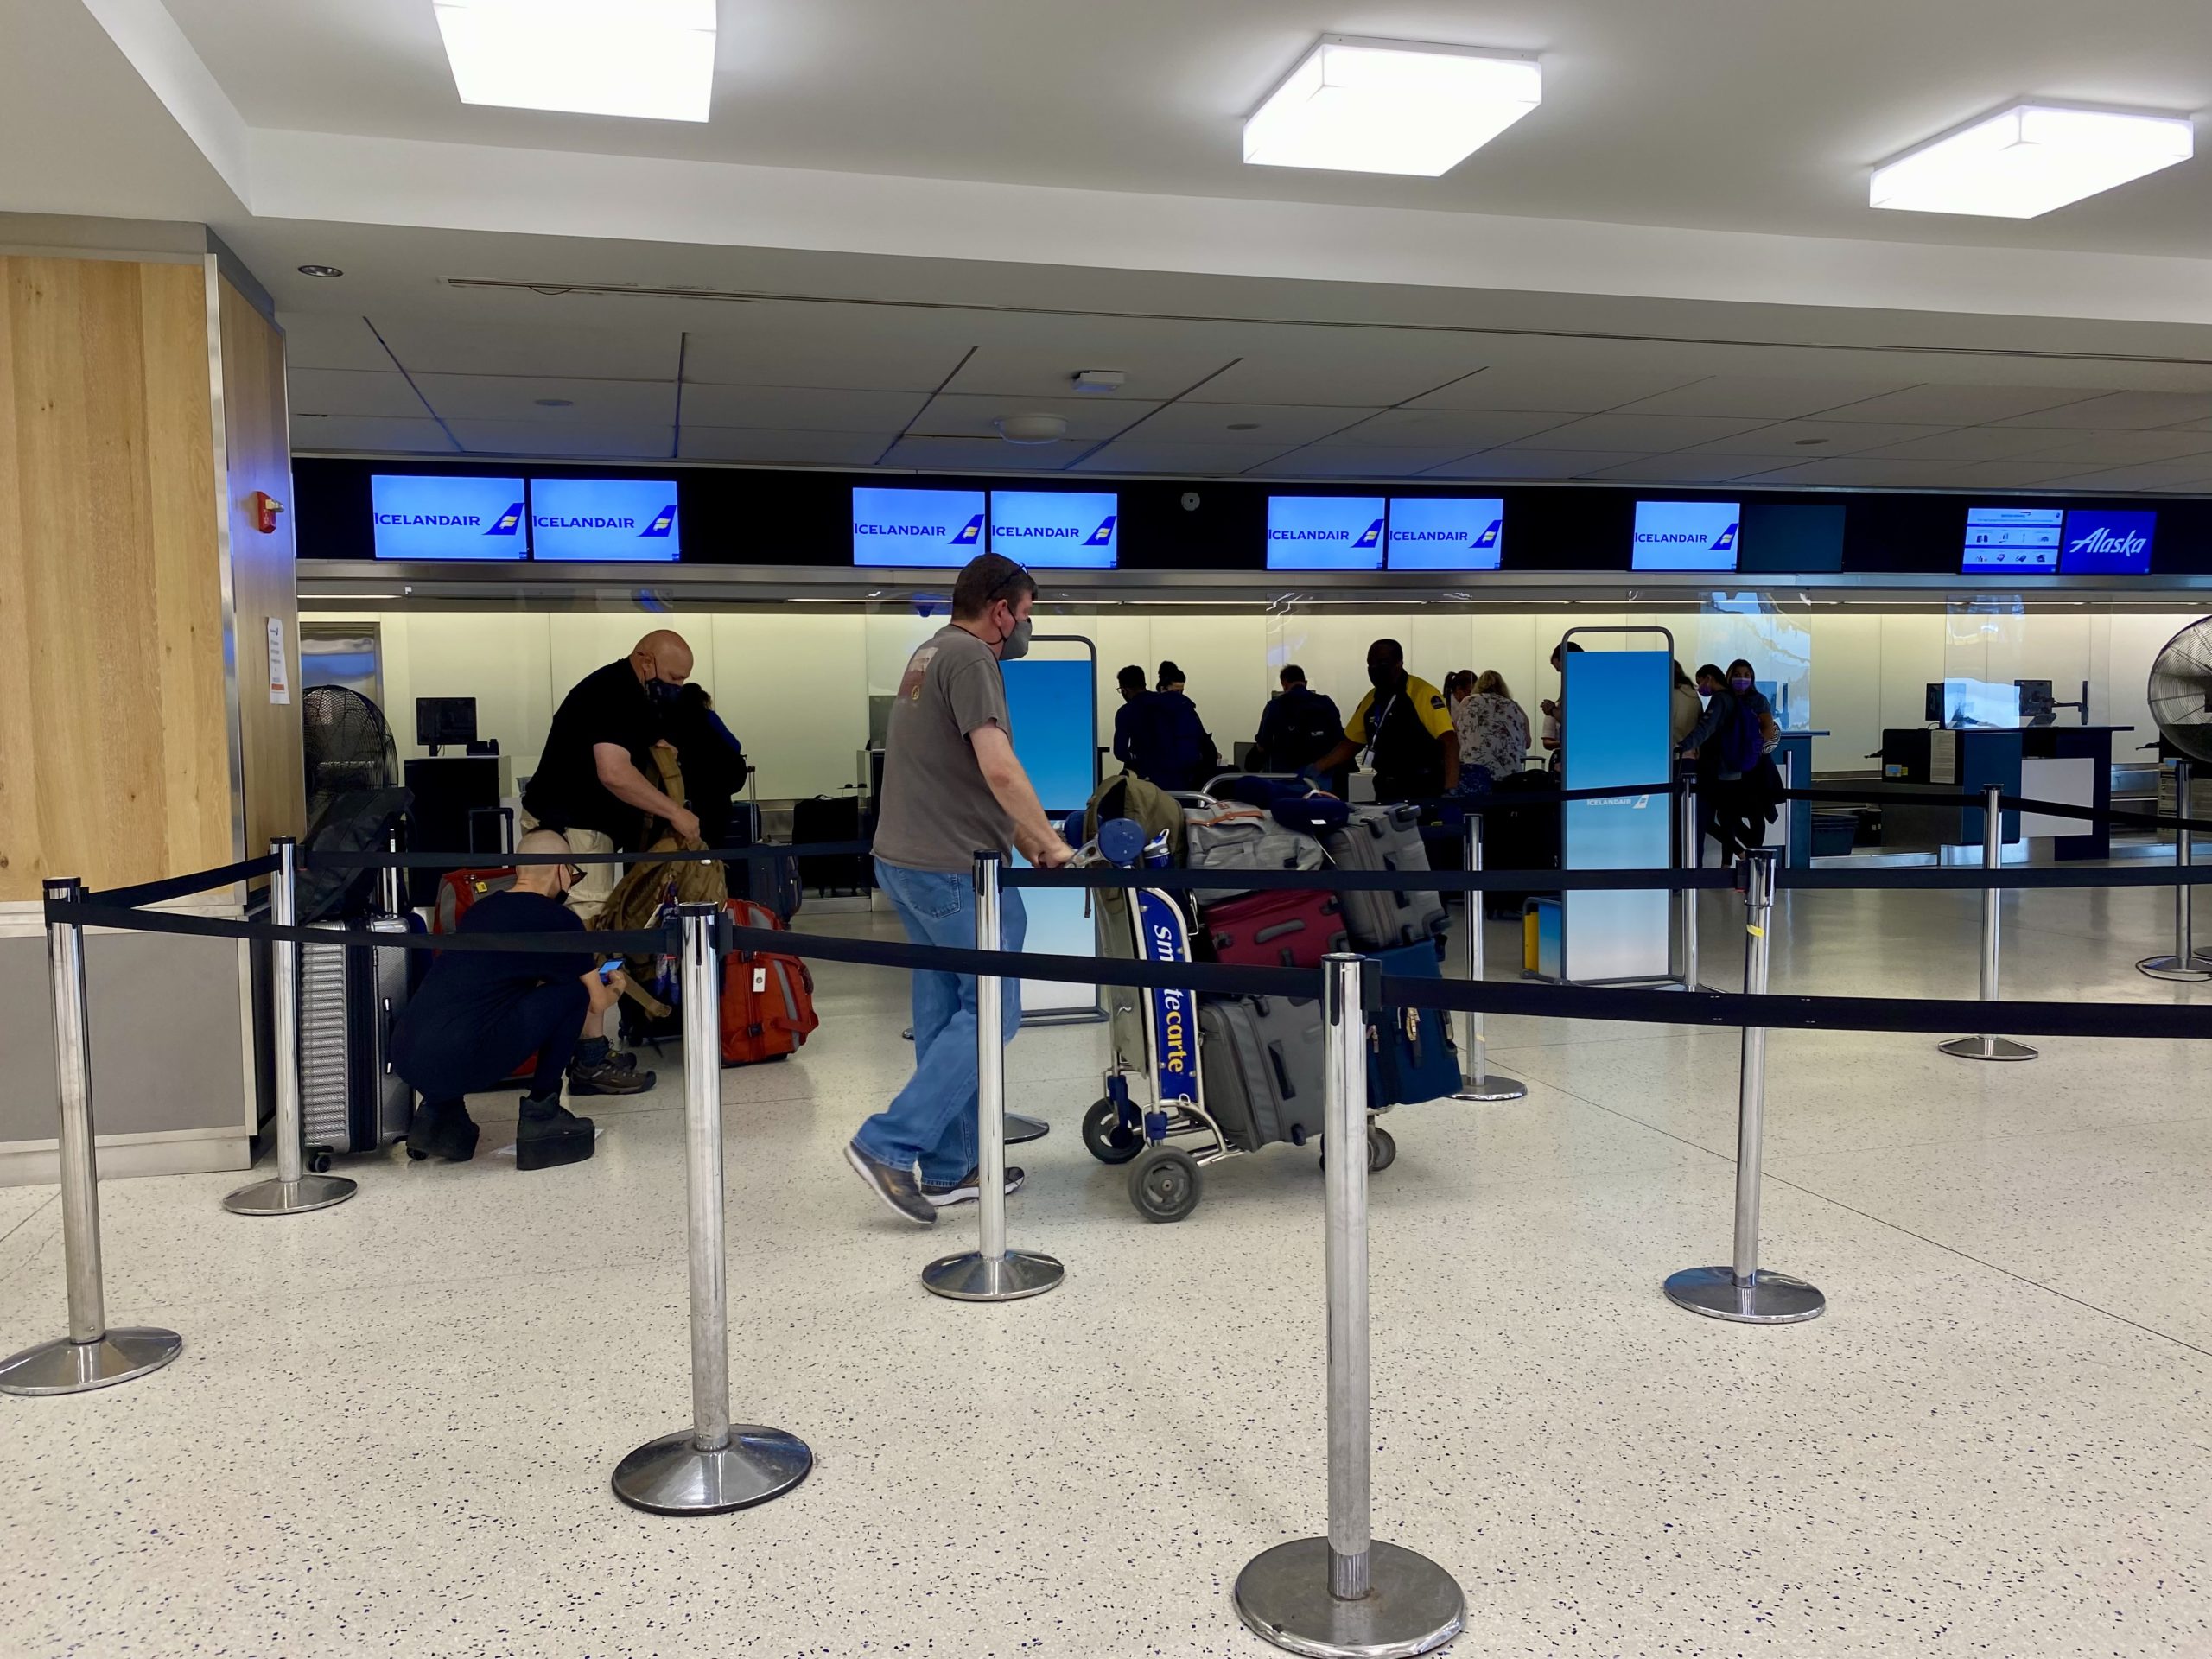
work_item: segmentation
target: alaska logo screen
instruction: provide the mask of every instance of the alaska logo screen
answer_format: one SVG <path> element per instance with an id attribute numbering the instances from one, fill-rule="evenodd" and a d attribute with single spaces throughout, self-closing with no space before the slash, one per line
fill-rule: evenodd
<path id="1" fill-rule="evenodd" d="M 525 486 L 521 478 L 372 474 L 371 480 L 374 556 L 384 560 L 520 560 L 529 556 L 530 543 L 525 524 Z"/>
<path id="2" fill-rule="evenodd" d="M 1392 497 L 1389 504 L 1387 567 L 1391 569 L 1485 570 L 1500 569 L 1505 505 L 1501 498 Z"/>
<path id="3" fill-rule="evenodd" d="M 1032 569 L 1114 569 L 1117 563 L 1118 497 L 1113 493 L 995 490 L 990 493 L 990 550 Z"/>
<path id="4" fill-rule="evenodd" d="M 530 493 L 533 556 L 540 560 L 612 563 L 675 562 L 682 556 L 677 487 L 674 480 L 565 478 L 533 480 Z"/>
<path id="5" fill-rule="evenodd" d="M 865 567 L 959 569 L 986 548 L 986 496 L 982 490 L 856 487 L 852 490 L 852 543 L 854 564 Z"/>
<path id="6" fill-rule="evenodd" d="M 1266 566 L 1271 569 L 1378 569 L 1382 567 L 1386 508 L 1384 497 L 1317 496 L 1269 496 Z"/>

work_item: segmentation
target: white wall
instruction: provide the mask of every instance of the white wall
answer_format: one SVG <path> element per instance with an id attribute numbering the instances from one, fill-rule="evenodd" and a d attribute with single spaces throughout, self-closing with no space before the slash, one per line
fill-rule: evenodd
<path id="1" fill-rule="evenodd" d="M 1424 609 L 1265 615 L 1246 610 L 1161 615 L 1133 606 L 1039 617 L 1039 632 L 1088 635 L 1098 645 L 1099 743 L 1110 746 L 1117 669 L 1135 662 L 1151 677 L 1164 657 L 1185 669 L 1190 693 L 1224 752 L 1254 733 L 1281 664 L 1296 660 L 1348 715 L 1365 690 L 1364 652 L 1376 638 L 1398 638 L 1416 675 L 1436 683 L 1456 668 L 1497 669 L 1530 714 L 1558 689 L 1547 658 L 1566 629 L 1656 621 L 1672 629 L 1685 667 L 1725 659 L 1770 619 L 1678 613 L 1628 618 L 1582 606 L 1471 614 Z M 2198 613 L 1874 613 L 1834 607 L 1777 619 L 1809 640 L 1808 724 L 1833 732 L 1815 743 L 1815 766 L 1826 772 L 1868 767 L 1884 728 L 1921 724 L 1925 683 L 1951 676 L 2050 678 L 2069 702 L 2088 678 L 2094 720 L 2138 728 L 2114 745 L 2124 758 L 2152 735 L 2143 690 L 2158 648 Z M 769 799 L 834 791 L 853 781 L 868 728 L 868 695 L 893 693 L 907 656 L 942 619 L 796 606 L 772 613 L 719 613 L 672 620 L 695 648 L 697 677 L 760 768 L 760 793 Z M 623 656 L 653 622 L 635 613 L 321 610 L 309 605 L 306 620 L 377 623 L 381 632 L 385 708 L 403 755 L 413 755 L 413 699 L 419 696 L 474 696 L 480 730 L 513 756 L 518 782 L 532 770 L 558 698 L 585 672 Z M 1767 666 L 1756 644 L 1741 653 Z"/>

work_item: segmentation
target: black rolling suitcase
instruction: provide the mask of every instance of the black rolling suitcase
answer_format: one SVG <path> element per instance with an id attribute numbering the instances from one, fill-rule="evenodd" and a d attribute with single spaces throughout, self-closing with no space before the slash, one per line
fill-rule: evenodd
<path id="1" fill-rule="evenodd" d="M 1338 868 L 1362 871 L 1427 871 L 1431 868 L 1421 830 L 1421 810 L 1409 804 L 1387 806 L 1355 805 L 1345 825 L 1321 831 L 1322 848 Z M 1355 949 L 1368 951 L 1392 949 L 1436 937 L 1446 927 L 1446 914 L 1438 893 L 1432 890 L 1340 893 L 1345 928 Z"/>
<path id="2" fill-rule="evenodd" d="M 795 802 L 792 838 L 796 844 L 857 842 L 862 838 L 862 806 L 857 793 L 804 798 Z M 866 893 L 873 885 L 868 857 L 858 854 L 808 856 L 798 860 L 800 883 L 826 894 L 842 892 Z"/>
<path id="3" fill-rule="evenodd" d="M 728 892 L 734 897 L 747 898 L 772 910 L 788 924 L 796 915 L 804 898 L 798 861 L 788 854 L 726 861 Z M 755 801 L 747 800 L 731 804 L 729 845 L 734 848 L 765 848 L 773 845 L 762 840 L 760 810 Z"/>
<path id="4" fill-rule="evenodd" d="M 1548 870 L 1558 868 L 1560 860 L 1561 818 L 1558 802 L 1541 801 L 1491 807 L 1484 814 L 1484 862 L 1487 870 Z M 1495 779 L 1492 792 L 1501 797 L 1555 792 L 1560 787 L 1559 777 L 1548 772 L 1523 771 Z M 1542 889 L 1516 890 L 1492 889 L 1485 893 L 1485 912 L 1494 918 L 1514 919 L 1522 914 L 1527 899 Z"/>
<path id="5" fill-rule="evenodd" d="M 1322 1073 L 1323 1026 L 1319 1000 L 1246 995 L 1201 1001 L 1198 1015 L 1204 1103 L 1232 1147 L 1249 1152 L 1284 1140 L 1300 1144 L 1323 1133 Z"/>
<path id="6" fill-rule="evenodd" d="M 374 1153 L 405 1135 L 412 1109 L 412 1090 L 391 1067 L 389 1041 L 410 988 L 410 950 L 351 948 L 336 944 L 301 946 L 298 1037 L 303 1146 L 318 1154 Z M 425 931 L 419 916 L 375 914 L 360 923 L 315 925 L 353 940 Z"/>

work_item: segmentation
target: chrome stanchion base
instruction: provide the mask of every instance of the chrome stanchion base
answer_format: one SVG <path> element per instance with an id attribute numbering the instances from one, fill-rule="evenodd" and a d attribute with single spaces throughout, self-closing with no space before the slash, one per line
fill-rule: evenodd
<path id="1" fill-rule="evenodd" d="M 760 1426 L 732 1424 L 728 1443 L 718 1450 L 702 1450 L 694 1444 L 694 1431 L 685 1430 L 645 1443 L 622 1458 L 610 1480 L 615 1495 L 630 1506 L 655 1514 L 677 1516 L 716 1514 L 753 1506 L 779 1497 L 803 1482 L 813 1466 L 812 1452 L 804 1442 L 784 1430 Z"/>
<path id="2" fill-rule="evenodd" d="M 1325 1537 L 1308 1537 L 1278 1545 L 1251 1560 L 1239 1575 L 1232 1595 L 1236 1612 L 1247 1628 L 1278 1648 L 1319 1659 L 1405 1659 L 1433 1650 L 1456 1637 L 1465 1627 L 1465 1602 L 1460 1587 L 1446 1570 L 1417 1553 L 1382 1541 L 1370 1544 L 1370 1593 L 1356 1601 L 1339 1600 L 1330 1592 L 1330 1549 Z"/>
<path id="3" fill-rule="evenodd" d="M 1683 1270 L 1669 1277 L 1663 1287 L 1668 1299 L 1677 1306 L 1697 1313 L 1735 1322 L 1771 1324 L 1803 1322 L 1819 1316 L 1825 1309 L 1825 1297 L 1814 1285 L 1788 1275 L 1761 1268 L 1750 1286 L 1738 1284 L 1730 1266 L 1712 1266 Z"/>
<path id="4" fill-rule="evenodd" d="M 1485 1075 L 1479 1084 L 1463 1077 L 1461 1087 L 1448 1097 L 1453 1100 L 1463 1102 L 1503 1102 L 1524 1098 L 1528 1093 L 1527 1084 L 1520 1081 L 1493 1071 Z"/>
<path id="5" fill-rule="evenodd" d="M 943 1257 L 929 1264 L 921 1274 L 924 1286 L 934 1294 L 964 1301 L 999 1301 L 1018 1300 L 1039 1294 L 1056 1287 L 1065 1275 L 1061 1262 L 1044 1254 L 1009 1249 L 1001 1258 L 988 1258 L 975 1251 Z"/>
<path id="6" fill-rule="evenodd" d="M 66 1338 L 47 1342 L 0 1361 L 0 1393 L 22 1395 L 47 1395 L 73 1394 L 129 1381 L 164 1367 L 181 1354 L 183 1338 L 174 1332 L 156 1327 L 111 1328 L 97 1341 L 79 1344 Z"/>
<path id="7" fill-rule="evenodd" d="M 233 1191 L 222 1199 L 224 1208 L 235 1214 L 263 1216 L 294 1214 L 331 1207 L 354 1197 L 359 1186 L 354 1180 L 342 1177 L 306 1174 L 295 1183 L 270 1178 Z"/>
<path id="8" fill-rule="evenodd" d="M 1958 1058 L 1984 1061 L 2025 1061 L 2037 1058 L 2038 1052 L 2031 1047 L 2002 1037 L 1976 1036 L 1950 1040 L 1938 1045 L 1942 1052 Z"/>
<path id="9" fill-rule="evenodd" d="M 2183 982 L 2202 982 L 2212 979 L 2212 958 L 2193 951 L 2185 962 L 2170 954 L 2143 959 L 2137 963 L 2138 971 L 2157 979 Z"/>
<path id="10" fill-rule="evenodd" d="M 1050 1132 L 1050 1125 L 1040 1118 L 1009 1110 L 1003 1114 L 1004 1140 L 1007 1145 L 1022 1144 L 1043 1138 Z"/>

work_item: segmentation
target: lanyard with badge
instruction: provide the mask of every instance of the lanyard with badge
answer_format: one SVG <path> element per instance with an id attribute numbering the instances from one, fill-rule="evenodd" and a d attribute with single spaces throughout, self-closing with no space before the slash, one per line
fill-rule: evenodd
<path id="1" fill-rule="evenodd" d="M 1359 757 L 1358 764 L 1363 769 L 1372 766 L 1372 758 L 1388 720 L 1394 709 L 1400 694 L 1394 691 L 1379 713 L 1371 711 L 1367 724 L 1368 741 Z"/>

